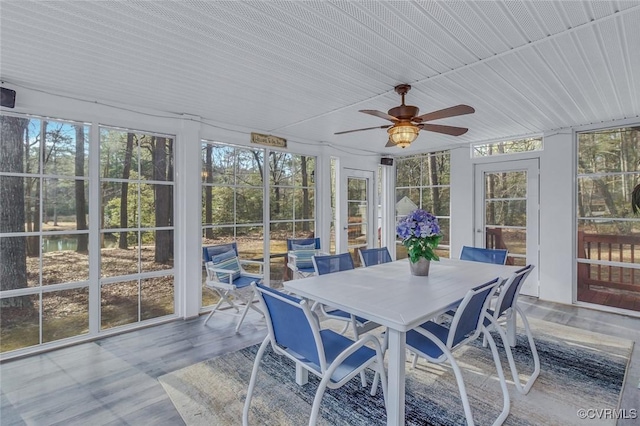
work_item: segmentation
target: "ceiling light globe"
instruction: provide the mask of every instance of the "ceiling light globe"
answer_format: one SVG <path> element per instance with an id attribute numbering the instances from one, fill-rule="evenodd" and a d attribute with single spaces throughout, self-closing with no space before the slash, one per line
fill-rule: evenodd
<path id="1" fill-rule="evenodd" d="M 387 130 L 390 140 L 397 146 L 401 148 L 405 148 L 409 146 L 418 136 L 419 128 L 415 125 L 409 122 L 402 122 L 393 126 Z"/>

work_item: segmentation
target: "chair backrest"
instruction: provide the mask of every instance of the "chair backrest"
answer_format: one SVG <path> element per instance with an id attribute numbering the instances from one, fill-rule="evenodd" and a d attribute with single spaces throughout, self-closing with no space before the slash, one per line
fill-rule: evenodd
<path id="1" fill-rule="evenodd" d="M 312 258 L 316 274 L 321 275 L 347 270 L 354 269 L 355 267 L 353 260 L 350 253 L 340 253 L 342 254 L 330 255 L 314 256 Z"/>
<path id="2" fill-rule="evenodd" d="M 365 267 L 384 263 L 391 262 L 392 260 L 387 247 L 382 247 L 380 248 L 360 249 L 359 253 L 362 263 Z"/>
<path id="3" fill-rule="evenodd" d="M 452 348 L 460 344 L 476 339 L 479 335 L 491 297 L 494 293 L 500 281 L 498 277 L 493 280 L 469 290 L 458 307 L 452 320 L 447 342 L 447 347 Z"/>
<path id="4" fill-rule="evenodd" d="M 493 249 L 463 246 L 460 257 L 461 260 L 466 260 L 486 263 L 499 264 L 505 264 L 507 259 L 507 249 Z"/>
<path id="5" fill-rule="evenodd" d="M 293 296 L 278 291 L 260 284 L 254 284 L 260 302 L 262 306 L 272 344 L 292 351 L 317 365 L 323 369 L 325 365 L 324 352 L 317 325 L 317 318 L 308 307 L 307 302 Z"/>
<path id="6" fill-rule="evenodd" d="M 308 246 L 314 243 L 314 249 L 318 250 L 321 248 L 320 243 L 320 237 L 315 238 L 311 237 L 312 238 L 289 239 L 287 239 L 287 251 L 291 251 L 295 249 L 293 249 L 293 244 L 304 246 Z"/>
<path id="7" fill-rule="evenodd" d="M 231 250 L 235 251 L 236 256 L 238 256 L 237 242 L 232 242 L 230 243 L 202 247 L 203 255 L 203 259 L 205 263 L 211 261 L 213 257 L 229 251 Z"/>
<path id="8" fill-rule="evenodd" d="M 498 299 L 494 313 L 494 317 L 497 318 L 504 314 L 506 311 L 517 303 L 517 299 L 521 289 L 529 274 L 533 269 L 533 265 L 527 265 L 514 273 L 506 282 L 502 287 Z"/>

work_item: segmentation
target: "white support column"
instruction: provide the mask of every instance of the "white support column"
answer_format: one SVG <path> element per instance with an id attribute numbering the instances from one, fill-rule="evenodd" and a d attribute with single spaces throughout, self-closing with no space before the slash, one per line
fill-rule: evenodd
<path id="1" fill-rule="evenodd" d="M 381 193 L 382 211 L 382 221 L 381 244 L 387 247 L 392 259 L 395 259 L 396 251 L 395 209 L 395 193 L 396 171 L 396 163 L 394 160 L 394 166 L 382 166 L 382 189 Z"/>
<path id="2" fill-rule="evenodd" d="M 176 285 L 175 289 L 177 314 L 184 318 L 197 317 L 201 306 L 202 271 L 201 236 L 201 192 L 200 125 L 197 117 L 185 117 L 181 124 L 181 129 L 177 136 L 176 144 L 179 148 L 176 152 L 176 205 L 175 251 L 174 255 L 176 266 Z"/>
<path id="3" fill-rule="evenodd" d="M 324 149 L 322 154 L 318 155 L 316 162 L 316 167 L 314 175 L 317 196 L 316 200 L 316 237 L 321 237 L 322 251 L 329 253 L 330 248 L 331 222 L 332 218 L 331 201 L 331 157 Z"/>
<path id="4" fill-rule="evenodd" d="M 540 231 L 539 298 L 567 304 L 574 303 L 574 281 L 576 236 L 575 231 L 575 161 L 574 138 L 573 132 L 568 129 L 564 132 L 555 134 L 544 138 L 544 150 L 540 153 Z"/>
<path id="5" fill-rule="evenodd" d="M 450 193 L 450 258 L 458 258 L 463 245 L 473 245 L 474 231 L 474 166 L 471 160 L 469 147 L 465 146 L 450 150 L 450 180 L 451 184 Z"/>

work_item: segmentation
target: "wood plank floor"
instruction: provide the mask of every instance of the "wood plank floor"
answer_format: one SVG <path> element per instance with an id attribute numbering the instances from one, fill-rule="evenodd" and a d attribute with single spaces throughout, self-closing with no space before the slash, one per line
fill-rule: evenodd
<path id="1" fill-rule="evenodd" d="M 251 312 L 239 334 L 234 333 L 234 317 L 226 313 L 217 314 L 203 327 L 204 316 L 188 321 L 177 321 L 20 359 L 5 362 L 0 365 L 0 422 L 1 426 L 18 425 L 184 425 L 183 421 L 157 380 L 159 376 L 187 366 L 261 341 L 266 333 L 264 323 L 258 315 Z M 640 343 L 640 319 L 577 307 L 538 301 L 522 297 L 521 303 L 528 316 L 602 333 L 616 335 Z M 622 398 L 622 408 L 640 410 L 640 348 L 635 345 Z M 618 424 L 624 426 L 638 424 L 636 420 L 621 420 Z"/>

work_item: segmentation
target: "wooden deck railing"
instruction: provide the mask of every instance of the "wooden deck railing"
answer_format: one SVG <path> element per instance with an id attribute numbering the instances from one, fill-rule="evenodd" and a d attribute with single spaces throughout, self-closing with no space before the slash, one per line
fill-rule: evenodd
<path id="1" fill-rule="evenodd" d="M 637 264 L 640 259 L 640 235 L 614 235 L 592 234 L 578 231 L 578 250 L 577 255 L 579 259 L 585 259 L 628 263 L 629 264 Z M 629 267 L 578 263 L 578 287 L 587 290 L 592 286 L 598 286 L 627 291 L 640 292 L 640 270 Z"/>
<path id="2" fill-rule="evenodd" d="M 485 237 L 486 237 L 485 246 L 486 248 L 499 249 L 508 249 L 504 241 L 501 228 L 486 228 Z M 514 265 L 514 260 L 512 256 L 508 256 L 506 262 L 507 265 Z"/>

